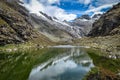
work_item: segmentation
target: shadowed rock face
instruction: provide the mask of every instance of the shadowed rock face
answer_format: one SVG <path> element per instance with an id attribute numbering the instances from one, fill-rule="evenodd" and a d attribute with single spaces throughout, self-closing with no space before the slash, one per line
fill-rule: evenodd
<path id="1" fill-rule="evenodd" d="M 120 3 L 116 5 L 113 7 L 113 8 L 103 15 L 102 16 L 99 20 L 94 23 L 92 29 L 88 35 L 89 36 L 103 36 L 116 34 L 120 34 L 120 26 L 119 28 L 120 24 Z"/>

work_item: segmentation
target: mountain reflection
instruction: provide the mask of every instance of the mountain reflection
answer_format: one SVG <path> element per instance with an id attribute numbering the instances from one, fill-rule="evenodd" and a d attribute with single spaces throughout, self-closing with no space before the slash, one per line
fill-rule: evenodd
<path id="1" fill-rule="evenodd" d="M 65 53 L 57 56 L 58 57 L 53 58 L 46 62 L 42 64 L 37 66 L 38 67 L 33 68 L 29 77 L 29 80 L 81 80 L 87 73 L 91 68 L 92 67 L 94 66 L 91 59 L 90 58 L 84 50 L 78 47 L 74 47 L 70 48 L 69 49 L 67 48 Z"/>

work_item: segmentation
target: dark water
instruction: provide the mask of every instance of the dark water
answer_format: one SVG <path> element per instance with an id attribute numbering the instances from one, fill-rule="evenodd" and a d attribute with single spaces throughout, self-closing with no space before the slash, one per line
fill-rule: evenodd
<path id="1" fill-rule="evenodd" d="M 60 47 L 55 47 L 43 49 L 36 49 L 24 51 L 10 52 L 0 52 L 0 80 L 82 80 L 85 76 L 91 69 L 93 67 L 99 67 L 103 68 L 108 71 L 108 69 L 112 71 L 119 71 L 120 69 L 120 60 L 113 60 L 105 58 L 105 57 L 94 54 L 96 52 L 92 51 L 93 53 L 89 54 L 89 53 L 86 49 L 78 47 L 72 46 L 58 46 Z"/>

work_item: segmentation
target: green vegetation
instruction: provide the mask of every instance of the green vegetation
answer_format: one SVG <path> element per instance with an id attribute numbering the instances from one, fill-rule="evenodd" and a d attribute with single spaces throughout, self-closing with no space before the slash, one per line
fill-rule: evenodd
<path id="1" fill-rule="evenodd" d="M 87 75 L 82 79 L 84 80 L 88 80 L 88 79 L 92 74 L 94 78 L 96 73 L 97 75 L 99 73 L 99 69 L 96 67 L 94 67 L 92 68 L 91 69 Z"/>
<path id="2" fill-rule="evenodd" d="M 3 52 L 13 52 L 22 51 L 26 51 L 31 48 L 32 49 L 33 48 L 37 48 L 36 44 L 29 42 L 25 42 L 27 43 L 15 44 L 9 44 L 4 46 L 0 46 L 0 51 Z"/>
<path id="3" fill-rule="evenodd" d="M 113 72 L 118 73 L 120 70 L 120 59 L 119 58 L 117 59 L 110 59 L 102 55 L 98 55 L 98 52 L 97 54 L 95 50 L 89 50 L 88 52 L 89 56 L 93 59 L 93 63 L 97 66 L 101 67 L 105 69 L 107 69 Z"/>
<path id="4" fill-rule="evenodd" d="M 120 73 L 120 59 L 119 58 L 117 59 L 110 59 L 108 58 L 99 51 L 97 50 L 88 49 L 87 52 L 93 61 L 93 63 L 95 66 L 95 67 L 91 69 L 91 70 L 86 76 L 83 80 L 120 80 L 120 76 L 116 75 L 119 73 Z"/>
<path id="5" fill-rule="evenodd" d="M 37 49 L 39 50 L 34 50 L 22 51 L 7 53 L 7 54 L 3 52 L 0 52 L 0 80 L 27 80 L 30 72 L 33 67 L 37 64 L 40 64 L 47 61 L 49 59 L 54 57 L 59 54 L 64 52 L 64 50 L 62 49 Z"/>

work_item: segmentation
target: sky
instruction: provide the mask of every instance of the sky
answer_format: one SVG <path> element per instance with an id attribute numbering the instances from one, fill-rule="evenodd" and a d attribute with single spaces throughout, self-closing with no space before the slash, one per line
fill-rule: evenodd
<path id="1" fill-rule="evenodd" d="M 76 18 L 81 16 L 82 15 L 87 14 L 91 16 L 92 15 L 98 13 L 103 13 L 107 11 L 111 8 L 112 8 L 112 6 L 118 3 L 119 1 L 120 3 L 120 0 L 20 0 L 25 3 L 22 5 L 24 6 L 32 13 L 37 13 L 35 14 L 40 15 L 39 11 L 40 12 L 41 11 L 45 13 L 50 16 L 55 17 L 62 21 L 66 20 L 69 21 L 74 20 Z"/>

